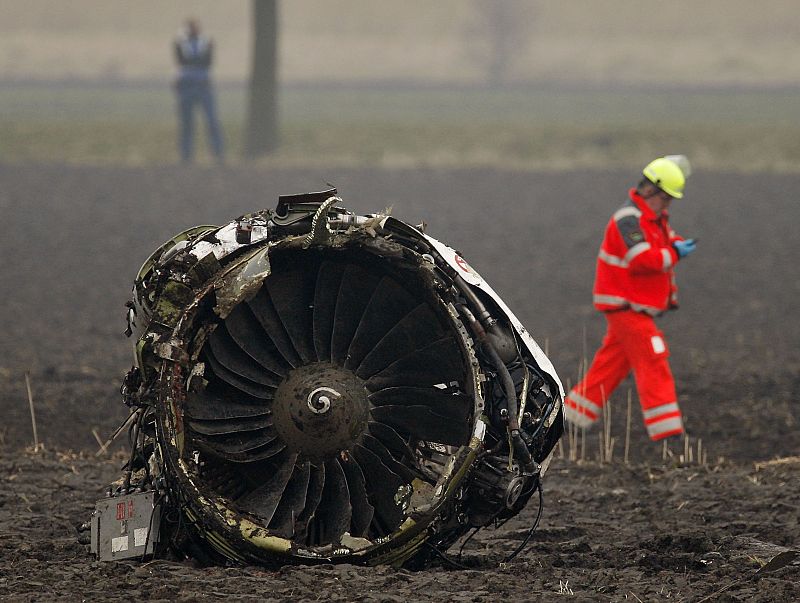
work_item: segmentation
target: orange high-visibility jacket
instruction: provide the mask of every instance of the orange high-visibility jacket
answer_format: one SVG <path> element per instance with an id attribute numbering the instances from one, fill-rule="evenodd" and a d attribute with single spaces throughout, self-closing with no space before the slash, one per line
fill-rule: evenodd
<path id="1" fill-rule="evenodd" d="M 677 291 L 673 269 L 679 257 L 671 243 L 681 239 L 669 226 L 667 213 L 658 216 L 648 207 L 643 198 L 632 188 L 629 192 L 630 200 L 613 215 L 607 226 L 598 256 L 593 294 L 594 306 L 601 311 L 611 311 L 629 308 L 655 316 L 677 306 Z"/>

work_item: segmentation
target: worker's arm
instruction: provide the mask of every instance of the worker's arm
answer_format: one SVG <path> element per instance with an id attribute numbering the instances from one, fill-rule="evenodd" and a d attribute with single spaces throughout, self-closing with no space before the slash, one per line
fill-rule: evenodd
<path id="1" fill-rule="evenodd" d="M 670 227 L 669 230 L 669 241 L 670 245 L 674 244 L 677 241 L 681 241 L 685 240 L 685 238 L 679 235 Z"/>
<path id="2" fill-rule="evenodd" d="M 634 274 L 638 274 L 650 272 L 666 272 L 676 264 L 679 258 L 677 253 L 672 246 L 666 247 L 654 247 L 647 243 L 648 249 L 642 251 L 629 260 L 629 270 Z"/>

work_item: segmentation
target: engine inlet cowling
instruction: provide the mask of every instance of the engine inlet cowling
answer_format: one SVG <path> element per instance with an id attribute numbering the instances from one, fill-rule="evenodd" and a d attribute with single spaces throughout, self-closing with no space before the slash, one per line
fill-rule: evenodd
<path id="1" fill-rule="evenodd" d="M 456 252 L 406 223 L 385 215 L 356 216 L 342 207 L 334 189 L 320 193 L 282 197 L 276 210 L 248 214 L 223 227 L 201 226 L 182 233 L 160 247 L 138 272 L 128 316 L 129 332 L 134 333 L 137 364 L 123 387 L 137 429 L 129 469 L 116 495 L 138 489 L 158 491 L 162 508 L 161 553 L 168 546 L 207 562 L 281 564 L 296 562 L 337 562 L 421 566 L 473 527 L 481 527 L 517 514 L 537 489 L 563 425 L 561 406 L 563 391 L 554 369 L 532 338 L 489 286 Z"/>

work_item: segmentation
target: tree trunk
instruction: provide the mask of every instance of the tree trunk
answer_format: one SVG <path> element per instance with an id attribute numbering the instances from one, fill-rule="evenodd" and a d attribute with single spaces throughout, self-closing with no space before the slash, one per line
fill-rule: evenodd
<path id="1" fill-rule="evenodd" d="M 245 135 L 245 154 L 249 159 L 274 151 L 278 146 L 277 109 L 277 55 L 278 19 L 277 0 L 253 0 L 253 32 L 254 38 L 252 68 L 249 95 L 248 114 Z"/>

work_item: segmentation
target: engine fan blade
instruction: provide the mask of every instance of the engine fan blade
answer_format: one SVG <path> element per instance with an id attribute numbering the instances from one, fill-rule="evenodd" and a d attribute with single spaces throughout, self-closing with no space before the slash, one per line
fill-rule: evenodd
<path id="1" fill-rule="evenodd" d="M 402 479 L 385 466 L 375 454 L 361 444 L 356 444 L 353 449 L 353 454 L 366 479 L 366 488 L 370 502 L 375 510 L 375 523 L 381 536 L 393 532 L 400 524 L 404 518 L 403 511 L 394 499 L 398 490 L 404 483 Z"/>
<path id="2" fill-rule="evenodd" d="M 458 446 L 466 444 L 470 434 L 470 428 L 467 421 L 454 419 L 450 417 L 438 414 L 429 406 L 415 405 L 385 405 L 375 407 L 371 409 L 372 418 L 376 421 L 387 424 L 402 433 L 406 433 L 417 439 L 433 442 Z"/>
<path id="3" fill-rule="evenodd" d="M 350 529 L 352 510 L 347 482 L 344 472 L 338 460 L 334 458 L 325 462 L 326 474 L 322 499 L 316 511 L 316 519 L 320 527 L 320 538 L 322 543 L 339 543 L 342 534 Z"/>
<path id="4" fill-rule="evenodd" d="M 235 392 L 239 395 L 234 397 L 223 394 L 212 393 L 208 390 L 196 392 L 190 391 L 187 396 L 185 408 L 187 414 L 193 419 L 202 421 L 225 420 L 240 418 L 253 417 L 269 413 L 269 407 L 263 399 L 249 397 L 240 392 Z M 240 400 L 247 400 L 252 403 L 244 403 Z"/>
<path id="5" fill-rule="evenodd" d="M 257 295 L 247 302 L 253 314 L 285 360 L 291 367 L 299 367 L 302 363 L 280 318 L 270 297 L 267 287 L 262 285 Z"/>
<path id="6" fill-rule="evenodd" d="M 362 434 L 362 444 L 368 449 L 375 454 L 388 469 L 403 479 L 405 483 L 410 483 L 416 478 L 422 477 L 421 473 L 395 460 L 390 451 L 377 439 L 368 434 Z"/>
<path id="7" fill-rule="evenodd" d="M 228 463 L 209 455 L 204 461 L 202 476 L 202 480 L 216 493 L 229 499 L 234 500 L 247 493 L 249 483 L 246 477 L 234 467 Z"/>
<path id="8" fill-rule="evenodd" d="M 454 394 L 434 387 L 415 387 L 397 386 L 387 388 L 371 393 L 368 397 L 371 403 L 376 406 L 397 405 L 420 405 L 428 407 L 434 413 L 448 420 L 461 423 L 468 423 L 473 405 L 473 398 L 463 393 Z"/>
<path id="9" fill-rule="evenodd" d="M 291 367 L 283 358 L 273 341 L 267 335 L 247 304 L 240 304 L 231 311 L 224 323 L 229 335 L 244 352 L 251 357 L 259 364 L 278 378 L 285 377 Z"/>
<path id="10" fill-rule="evenodd" d="M 250 432 L 237 432 L 233 434 L 219 434 L 212 436 L 198 437 L 198 441 L 202 441 L 209 447 L 215 451 L 223 455 L 237 455 L 249 452 L 271 443 L 277 439 L 277 434 L 271 426 Z"/>
<path id="11" fill-rule="evenodd" d="M 402 437 L 393 428 L 385 424 L 371 421 L 368 423 L 369 429 L 369 433 L 385 447 L 398 462 L 407 465 L 417 472 L 421 478 L 433 483 L 437 481 L 438 475 L 434 474 L 424 465 L 418 462 L 418 457 L 403 437 Z"/>
<path id="12" fill-rule="evenodd" d="M 318 358 L 322 361 L 329 361 L 331 357 L 331 341 L 333 330 L 336 302 L 345 266 L 340 263 L 326 261 L 321 264 L 318 274 L 315 291 L 313 315 L 313 331 L 315 348 Z"/>
<path id="13" fill-rule="evenodd" d="M 237 342 L 232 338 L 225 325 L 223 324 L 217 327 L 207 340 L 214 358 L 228 370 L 257 383 L 264 385 L 277 386 L 281 381 L 280 377 L 271 371 L 266 370 L 242 350 Z"/>
<path id="14" fill-rule="evenodd" d="M 359 537 L 365 537 L 374 516 L 374 508 L 369 502 L 366 490 L 365 478 L 360 467 L 352 458 L 349 457 L 345 460 L 339 460 L 344 471 L 347 481 L 352 509 L 352 518 L 350 532 L 352 536 Z"/>
<path id="15" fill-rule="evenodd" d="M 229 370 L 258 384 L 277 387 L 281 380 L 279 376 L 260 365 L 250 356 L 240 348 L 238 344 L 229 334 L 225 324 L 221 324 L 213 331 L 208 339 L 211 352 L 217 361 Z"/>
<path id="16" fill-rule="evenodd" d="M 422 387 L 462 380 L 465 371 L 460 350 L 452 337 L 445 337 L 422 349 L 413 352 L 397 360 L 378 373 L 374 375 L 367 381 L 366 386 L 371 392 L 393 386 L 405 385 Z"/>
<path id="17" fill-rule="evenodd" d="M 213 374 L 220 379 L 234 388 L 252 396 L 264 400 L 273 400 L 275 388 L 266 386 L 252 381 L 228 369 L 220 363 L 210 351 L 206 348 L 204 358 Z"/>
<path id="18" fill-rule="evenodd" d="M 343 366 L 346 360 L 349 347 L 370 298 L 379 280 L 377 276 L 356 265 L 350 265 L 346 266 L 341 282 L 337 297 L 333 332 L 331 342 L 331 354 L 332 362 Z"/>
<path id="19" fill-rule="evenodd" d="M 296 453 L 283 453 L 279 458 L 275 459 L 275 470 L 264 483 L 248 494 L 240 498 L 236 503 L 242 510 L 259 516 L 267 523 L 271 520 L 284 494 L 293 472 L 297 455 Z"/>
<path id="20" fill-rule="evenodd" d="M 392 428 L 386 424 L 370 421 L 368 424 L 370 434 L 380 441 L 392 454 L 395 458 L 400 459 L 407 457 L 413 457 L 413 451 L 406 441 Z"/>
<path id="21" fill-rule="evenodd" d="M 188 422 L 190 426 L 195 432 L 205 435 L 217 436 L 242 432 L 249 432 L 261 429 L 272 427 L 272 418 L 270 413 L 261 415 L 255 415 L 251 417 L 244 418 L 224 419 L 202 420 L 189 418 Z"/>
<path id="22" fill-rule="evenodd" d="M 377 284 L 365 309 L 349 347 L 344 365 L 347 368 L 357 368 L 365 356 L 393 326 L 411 311 L 417 304 L 417 300 L 393 279 L 385 275 Z"/>
<path id="23" fill-rule="evenodd" d="M 310 537 L 310 532 L 309 528 L 314 519 L 316 511 L 321 500 L 325 482 L 325 467 L 323 463 L 318 466 L 311 464 L 310 469 L 309 482 L 306 495 L 305 505 L 303 509 L 300 513 L 295 523 L 295 532 L 297 540 L 306 542 L 308 544 L 317 544 Z"/>
<path id="24" fill-rule="evenodd" d="M 269 529 L 286 538 L 292 538 L 294 534 L 294 526 L 296 520 L 306 504 L 306 498 L 310 480 L 310 463 L 307 461 L 295 466 L 293 474 L 286 487 L 282 498 L 269 524 Z"/>
<path id="25" fill-rule="evenodd" d="M 259 447 L 239 453 L 226 452 L 224 455 L 220 455 L 224 458 L 233 462 L 246 464 L 257 462 L 272 458 L 284 451 L 288 447 L 278 438 L 277 438 Z"/>
<path id="26" fill-rule="evenodd" d="M 432 309 L 425 304 L 421 304 L 412 310 L 392 328 L 375 346 L 367 355 L 354 372 L 363 379 L 368 379 L 388 366 L 397 359 L 413 352 L 424 348 L 442 337 L 443 329 Z"/>
<path id="27" fill-rule="evenodd" d="M 294 347 L 305 365 L 317 360 L 313 339 L 312 323 L 313 317 L 313 304 L 316 281 L 316 272 L 300 269 L 279 272 L 268 277 L 265 282 L 276 311 Z"/>

